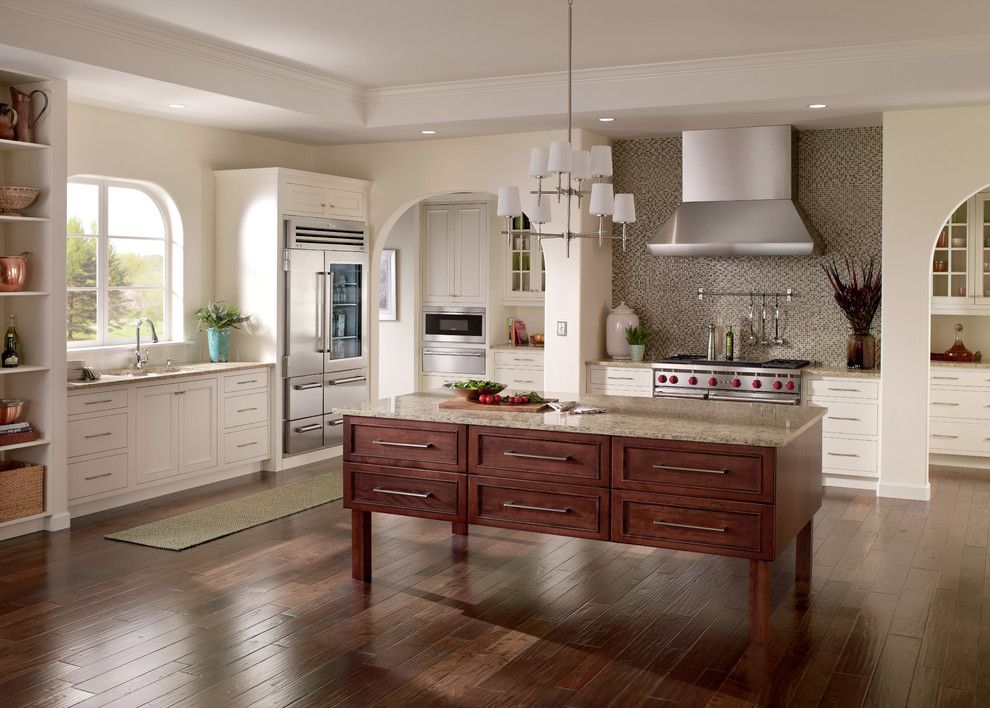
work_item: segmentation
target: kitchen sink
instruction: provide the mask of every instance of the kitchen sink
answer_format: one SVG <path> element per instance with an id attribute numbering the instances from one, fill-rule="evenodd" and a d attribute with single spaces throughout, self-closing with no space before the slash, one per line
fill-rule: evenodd
<path id="1" fill-rule="evenodd" d="M 131 368 L 127 369 L 109 370 L 101 373 L 101 378 L 109 379 L 151 378 L 169 374 L 183 373 L 184 368 L 180 366 L 164 367 L 149 366 L 141 369 Z"/>

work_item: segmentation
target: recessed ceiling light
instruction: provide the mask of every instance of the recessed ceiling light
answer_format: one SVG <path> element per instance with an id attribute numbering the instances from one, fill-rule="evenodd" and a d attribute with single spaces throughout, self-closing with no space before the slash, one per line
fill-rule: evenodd
<path id="1" fill-rule="evenodd" d="M 435 135 L 437 131 L 428 129 L 426 130 L 421 130 L 421 134 L 426 135 Z"/>
<path id="2" fill-rule="evenodd" d="M 169 108 L 178 109 L 183 109 L 188 108 L 188 105 L 183 103 L 169 103 L 168 106 Z"/>
<path id="3" fill-rule="evenodd" d="M 821 103 L 814 103 L 807 106 L 810 109 L 816 109 L 814 110 L 824 109 L 828 107 L 827 104 Z"/>
<path id="4" fill-rule="evenodd" d="M 605 123 L 612 122 L 616 119 L 613 117 L 601 117 L 597 119 L 599 120 L 597 121 Z"/>

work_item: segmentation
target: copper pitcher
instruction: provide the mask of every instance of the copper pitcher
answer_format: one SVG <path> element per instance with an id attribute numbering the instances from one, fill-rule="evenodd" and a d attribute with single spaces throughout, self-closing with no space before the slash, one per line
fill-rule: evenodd
<path id="1" fill-rule="evenodd" d="M 22 290 L 27 279 L 27 258 L 31 255 L 30 252 L 23 252 L 19 255 L 13 256 L 0 256 L 0 292 L 16 292 Z"/>
<path id="2" fill-rule="evenodd" d="M 7 140 L 13 140 L 15 134 L 14 127 L 18 120 L 18 113 L 9 105 L 4 103 L 0 103 L 0 139 Z"/>
<path id="3" fill-rule="evenodd" d="M 13 108 L 16 112 L 19 118 L 14 126 L 15 140 L 23 142 L 34 142 L 34 129 L 39 120 L 43 117 L 49 107 L 49 99 L 46 93 L 39 89 L 25 93 L 12 86 L 10 91 Z M 40 111 L 35 114 L 32 113 L 33 100 L 36 95 L 40 95 L 44 101 Z"/>

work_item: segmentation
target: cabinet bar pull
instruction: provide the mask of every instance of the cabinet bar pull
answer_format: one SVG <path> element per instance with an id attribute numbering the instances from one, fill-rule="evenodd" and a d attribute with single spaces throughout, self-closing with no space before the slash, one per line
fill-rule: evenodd
<path id="1" fill-rule="evenodd" d="M 827 416 L 828 419 L 835 420 L 850 421 L 859 422 L 861 419 L 853 417 L 828 416 Z"/>
<path id="2" fill-rule="evenodd" d="M 958 439 L 959 437 L 960 436 L 956 435 L 934 434 L 930 436 L 934 438 L 949 439 Z"/>
<path id="3" fill-rule="evenodd" d="M 427 449 L 433 447 L 433 443 L 408 443 L 396 442 L 381 440 L 374 440 L 373 444 L 384 446 L 419 449 Z"/>
<path id="4" fill-rule="evenodd" d="M 727 474 L 729 470 L 725 469 L 709 469 L 699 468 L 681 467 L 656 464 L 652 468 L 657 469 L 680 472 L 702 473 L 713 474 L 718 474 L 722 475 Z"/>
<path id="5" fill-rule="evenodd" d="M 517 452 L 509 450 L 502 452 L 504 456 L 527 459 L 562 462 L 567 462 L 572 459 L 570 455 L 560 456 L 552 456 L 532 454 Z"/>
<path id="6" fill-rule="evenodd" d="M 425 499 L 432 496 L 432 492 L 411 492 L 396 490 L 392 490 L 378 487 L 374 487 L 372 491 L 376 493 L 388 494 L 402 496 L 412 497 Z"/>
<path id="7" fill-rule="evenodd" d="M 98 479 L 110 477 L 112 476 L 112 473 L 109 472 L 100 474 L 97 475 L 84 477 L 84 481 L 92 481 Z"/>
<path id="8" fill-rule="evenodd" d="M 249 407 L 251 408 L 239 409 L 238 408 L 237 413 L 241 413 L 246 412 L 259 410 L 258 409 L 257 407 Z"/>
<path id="9" fill-rule="evenodd" d="M 724 533 L 727 529 L 727 527 L 710 527 L 697 525 L 685 524 L 664 521 L 661 519 L 657 519 L 653 521 L 655 525 L 704 531 Z"/>
<path id="10" fill-rule="evenodd" d="M 243 448 L 257 445 L 258 443 L 257 441 L 254 441 L 250 442 L 237 445 L 238 448 Z"/>
<path id="11" fill-rule="evenodd" d="M 322 388 L 323 386 L 322 382 L 315 383 L 303 384 L 298 384 L 293 386 L 293 390 L 301 391 L 305 390 L 309 390 L 317 388 Z"/>
<path id="12" fill-rule="evenodd" d="M 327 385 L 339 385 L 343 384 L 364 381 L 368 378 L 364 376 L 355 376 L 346 378 L 330 380 L 327 381 Z"/>
<path id="13" fill-rule="evenodd" d="M 851 458 L 859 457 L 859 455 L 854 453 L 839 453 L 830 451 L 826 453 L 831 456 L 846 457 L 853 457 Z"/>
<path id="14" fill-rule="evenodd" d="M 545 512 L 560 513 L 564 514 L 572 512 L 570 507 L 559 508 L 543 507 L 520 504 L 510 501 L 503 503 L 502 507 L 509 508 L 527 510 Z"/>
<path id="15" fill-rule="evenodd" d="M 854 388 L 827 387 L 829 391 L 844 392 L 858 392 L 861 390 Z"/>
<path id="16" fill-rule="evenodd" d="M 532 380 L 515 379 L 516 383 L 534 384 L 533 383 L 535 382 Z"/>
<path id="17" fill-rule="evenodd" d="M 341 420 L 330 421 L 326 424 L 329 426 L 334 427 L 343 425 L 344 421 L 343 419 L 339 419 Z"/>
<path id="18" fill-rule="evenodd" d="M 616 380 L 631 381 L 635 379 L 633 377 L 623 376 L 608 376 L 607 379 L 610 380 Z"/>
<path id="19" fill-rule="evenodd" d="M 112 399 L 103 399 L 99 400 L 88 401 L 84 402 L 84 405 L 92 405 L 108 403 L 113 403 Z"/>
<path id="20" fill-rule="evenodd" d="M 83 439 L 91 439 L 110 436 L 114 433 L 110 432 L 104 432 L 104 433 L 85 435 Z"/>
<path id="21" fill-rule="evenodd" d="M 942 402 L 934 401 L 933 400 L 932 405 L 939 406 L 948 406 L 955 407 L 960 405 L 959 403 L 947 402 Z"/>
<path id="22" fill-rule="evenodd" d="M 931 378 L 941 380 L 958 380 L 959 378 L 960 377 L 944 376 L 934 376 Z"/>
<path id="23" fill-rule="evenodd" d="M 236 385 L 243 385 L 247 384 L 256 383 L 258 382 L 257 379 L 251 379 L 253 380 L 248 380 L 244 381 L 244 380 L 236 382 Z"/>
<path id="24" fill-rule="evenodd" d="M 302 433 L 314 431 L 322 428 L 322 424 L 312 424 L 308 425 L 294 428 L 294 432 L 298 433 Z"/>

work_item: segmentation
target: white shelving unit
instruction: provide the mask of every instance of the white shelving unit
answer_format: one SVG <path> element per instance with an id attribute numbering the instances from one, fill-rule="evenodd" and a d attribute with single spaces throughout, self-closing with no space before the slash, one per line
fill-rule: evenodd
<path id="1" fill-rule="evenodd" d="M 38 187 L 41 191 L 36 201 L 19 216 L 0 216 L 0 251 L 4 254 L 30 253 L 26 291 L 0 294 L 0 325 L 5 329 L 8 315 L 16 315 L 22 344 L 24 365 L 13 369 L 0 369 L 0 396 L 27 400 L 24 418 L 42 434 L 39 440 L 0 447 L 0 459 L 19 460 L 46 466 L 44 513 L 0 523 L 0 540 L 41 530 L 57 530 L 68 526 L 66 478 L 65 425 L 66 405 L 64 324 L 65 320 L 65 276 L 66 92 L 66 82 L 0 69 L 0 101 L 7 102 L 11 85 L 25 92 L 39 89 L 48 93 L 49 109 L 35 127 L 36 144 L 0 139 L 0 185 Z"/>

